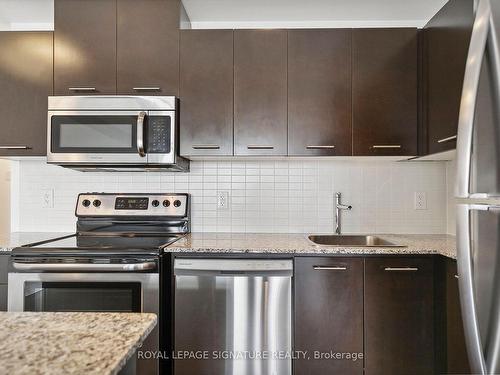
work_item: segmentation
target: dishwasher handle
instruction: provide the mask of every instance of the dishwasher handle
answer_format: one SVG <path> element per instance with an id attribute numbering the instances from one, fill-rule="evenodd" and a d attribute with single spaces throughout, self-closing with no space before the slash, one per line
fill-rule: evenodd
<path id="1" fill-rule="evenodd" d="M 247 277 L 256 276 L 279 276 L 292 277 L 293 273 L 293 262 L 291 259 L 281 260 L 266 260 L 244 259 L 188 259 L 181 258 L 174 261 L 174 274 L 177 276 L 185 275 L 208 276 L 243 276 Z"/>

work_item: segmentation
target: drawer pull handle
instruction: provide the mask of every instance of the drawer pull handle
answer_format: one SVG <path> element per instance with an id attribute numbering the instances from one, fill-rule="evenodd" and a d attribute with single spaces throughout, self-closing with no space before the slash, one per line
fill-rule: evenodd
<path id="1" fill-rule="evenodd" d="M 205 150 L 203 149 L 210 150 L 216 150 L 220 149 L 220 146 L 215 144 L 211 145 L 206 144 L 208 145 L 192 145 L 192 148 L 198 150 Z"/>
<path id="2" fill-rule="evenodd" d="M 343 271 L 347 270 L 347 267 L 343 266 L 313 266 L 313 269 L 316 270 L 330 270 L 339 271 Z"/>
<path id="3" fill-rule="evenodd" d="M 450 141 L 455 140 L 457 139 L 457 135 L 453 135 L 455 136 L 452 136 L 445 138 L 437 140 L 437 143 L 445 143 Z"/>
<path id="4" fill-rule="evenodd" d="M 31 148 L 28 146 L 0 146 L 0 149 L 7 150 L 27 150 Z"/>
<path id="5" fill-rule="evenodd" d="M 71 91 L 75 91 L 75 92 L 79 91 L 94 92 L 96 91 L 96 88 L 94 87 L 70 87 L 69 90 Z"/>
<path id="6" fill-rule="evenodd" d="M 458 279 L 459 279 L 459 276 L 458 275 L 454 275 L 455 278 Z"/>
<path id="7" fill-rule="evenodd" d="M 373 144 L 372 149 L 400 149 L 403 147 L 400 145 L 374 145 Z"/>
<path id="8" fill-rule="evenodd" d="M 385 267 L 384 270 L 387 271 L 406 271 L 406 272 L 410 271 L 412 272 L 420 270 L 416 267 Z"/>
<path id="9" fill-rule="evenodd" d="M 265 149 L 274 149 L 274 146 L 266 145 L 248 145 L 247 148 L 250 149 L 258 149 L 256 150 Z"/>
<path id="10" fill-rule="evenodd" d="M 161 91 L 161 87 L 134 87 L 133 90 L 136 91 Z"/>
<path id="11" fill-rule="evenodd" d="M 336 147 L 333 145 L 308 145 L 307 144 L 306 149 L 333 149 Z"/>

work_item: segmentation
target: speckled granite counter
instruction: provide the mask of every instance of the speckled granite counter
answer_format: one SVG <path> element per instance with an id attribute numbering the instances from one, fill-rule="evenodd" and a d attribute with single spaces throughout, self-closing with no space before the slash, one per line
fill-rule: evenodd
<path id="1" fill-rule="evenodd" d="M 440 254 L 452 258 L 456 258 L 456 250 L 455 237 L 450 235 L 376 235 L 397 245 L 405 245 L 405 247 L 343 247 L 320 246 L 310 242 L 305 234 L 255 234 L 249 233 L 245 234 L 237 233 L 191 233 L 165 249 L 169 252 L 207 252 L 222 253 L 226 252 L 235 253 L 280 253 L 303 254 L 423 254 Z"/>
<path id="2" fill-rule="evenodd" d="M 90 313 L 8 313 L 0 312 L 0 369 L 1 374 L 17 375 L 48 374 L 46 375 L 97 374 L 102 375 L 118 373 L 125 365 L 155 326 L 157 319 L 155 314 Z"/>
<path id="3" fill-rule="evenodd" d="M 0 251 L 10 251 L 14 248 L 24 245 L 43 241 L 51 239 L 66 236 L 72 233 L 60 232 L 13 232 L 8 235 L 4 236 L 0 236 Z"/>

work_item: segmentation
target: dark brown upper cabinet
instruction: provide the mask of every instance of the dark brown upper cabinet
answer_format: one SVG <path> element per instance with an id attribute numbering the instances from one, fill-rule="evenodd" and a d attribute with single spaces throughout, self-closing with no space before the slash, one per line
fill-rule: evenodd
<path id="1" fill-rule="evenodd" d="M 287 30 L 234 30 L 234 155 L 287 155 Z"/>
<path id="2" fill-rule="evenodd" d="M 428 132 L 423 142 L 427 141 L 427 147 L 423 149 L 423 154 L 431 154 L 448 150 L 455 148 L 462 88 L 469 43 L 474 19 L 473 0 L 451 0 L 430 20 L 423 30 L 423 55 L 422 60 L 423 68 L 422 72 L 423 80 L 423 116 L 424 130 Z"/>
<path id="3" fill-rule="evenodd" d="M 116 94 L 116 0 L 54 0 L 54 91 L 56 95 Z M 132 45 L 127 47 L 133 50 L 137 47 Z M 138 67 L 138 69 L 145 69 L 145 67 Z"/>
<path id="4" fill-rule="evenodd" d="M 117 5 L 117 94 L 169 95 L 178 96 L 179 78 L 179 40 L 180 2 L 176 0 L 118 0 Z"/>
<path id="5" fill-rule="evenodd" d="M 310 30 L 289 30 L 288 35 L 288 154 L 293 156 L 316 155 L 352 155 L 351 98 L 351 29 L 312 29 Z"/>
<path id="6" fill-rule="evenodd" d="M 201 155 L 220 155 L 233 156 L 233 30 L 181 30 L 180 63 L 180 152 L 182 156 Z"/>
<path id="7" fill-rule="evenodd" d="M 353 92 L 352 118 L 353 124 L 353 155 L 373 156 L 382 155 L 403 155 L 408 156 L 417 155 L 417 78 L 418 74 L 417 67 L 417 30 L 413 28 L 396 28 L 392 29 L 354 29 L 352 42 L 353 56 L 352 88 Z"/>
<path id="8" fill-rule="evenodd" d="M 297 351 L 307 351 L 311 357 L 315 351 L 327 353 L 333 350 L 340 353 L 363 353 L 363 258 L 309 257 L 295 257 L 295 331 L 294 346 Z M 363 359 L 351 360 L 324 360 L 311 358 L 296 360 L 294 366 L 296 374 L 320 375 L 327 374 L 359 375 L 363 374 Z"/>
<path id="9" fill-rule="evenodd" d="M 418 375 L 434 373 L 434 278 L 433 274 L 434 263 L 432 258 L 401 257 L 365 258 L 364 326 L 365 332 L 365 375 L 372 375 L 379 374 L 388 375 L 413 374 Z"/>
<path id="10" fill-rule="evenodd" d="M 46 156 L 46 139 L 48 96 L 52 95 L 53 81 L 53 32 L 18 32 L 6 31 L 0 33 L 0 100 L 0 156 Z"/>

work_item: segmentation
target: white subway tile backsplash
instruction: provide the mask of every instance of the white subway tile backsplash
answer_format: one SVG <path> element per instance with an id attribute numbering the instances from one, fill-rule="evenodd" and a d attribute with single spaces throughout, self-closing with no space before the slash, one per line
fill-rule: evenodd
<path id="1" fill-rule="evenodd" d="M 334 192 L 341 191 L 343 202 L 353 205 L 353 211 L 342 213 L 344 232 L 360 233 L 367 232 L 390 233 L 445 233 L 447 229 L 447 183 L 445 163 L 403 163 L 380 161 L 293 160 L 287 160 L 215 161 L 195 161 L 191 163 L 191 173 L 82 173 L 46 164 L 40 160 L 19 161 L 19 202 L 12 202 L 19 211 L 18 231 L 73 231 L 75 226 L 74 205 L 78 193 L 87 191 L 110 192 L 187 192 L 192 195 L 192 231 L 241 232 L 287 232 L 296 233 L 319 232 L 332 232 L 334 225 Z M 413 210 L 413 198 L 415 190 L 427 192 L 428 210 Z M 42 208 L 40 189 L 54 189 L 55 208 Z M 229 208 L 222 210 L 217 208 L 217 191 L 229 191 Z"/>

